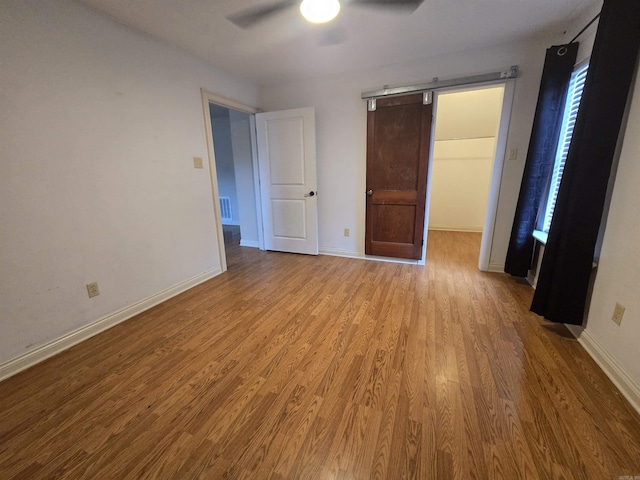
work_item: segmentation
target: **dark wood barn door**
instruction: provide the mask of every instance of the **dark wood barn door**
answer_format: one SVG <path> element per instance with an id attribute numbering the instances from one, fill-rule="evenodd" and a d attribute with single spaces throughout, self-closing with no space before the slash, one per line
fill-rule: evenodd
<path id="1" fill-rule="evenodd" d="M 411 259 L 421 259 L 424 228 L 427 178 L 432 116 L 432 104 L 423 105 L 423 93 L 376 100 L 376 110 L 368 112 L 367 135 L 367 188 L 365 253 L 371 255 L 386 256 Z"/>

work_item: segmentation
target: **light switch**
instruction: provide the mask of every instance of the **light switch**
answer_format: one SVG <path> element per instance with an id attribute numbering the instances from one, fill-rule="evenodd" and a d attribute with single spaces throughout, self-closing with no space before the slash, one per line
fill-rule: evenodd
<path id="1" fill-rule="evenodd" d="M 194 168 L 198 169 L 202 169 L 203 167 L 203 159 L 200 157 L 193 157 L 193 160 Z"/>
<path id="2" fill-rule="evenodd" d="M 517 160 L 518 156 L 518 149 L 516 148 L 514 148 L 509 151 L 509 159 L 510 161 L 514 161 Z"/>

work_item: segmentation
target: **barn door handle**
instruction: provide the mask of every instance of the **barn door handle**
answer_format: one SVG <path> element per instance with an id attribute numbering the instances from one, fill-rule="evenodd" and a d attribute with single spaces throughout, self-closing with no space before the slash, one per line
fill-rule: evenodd
<path id="1" fill-rule="evenodd" d="M 372 196 L 373 194 L 373 190 L 370 189 L 366 192 L 367 196 Z"/>
<path id="2" fill-rule="evenodd" d="M 311 197 L 315 196 L 316 193 L 314 191 L 310 191 L 308 194 L 304 194 L 304 197 Z"/>

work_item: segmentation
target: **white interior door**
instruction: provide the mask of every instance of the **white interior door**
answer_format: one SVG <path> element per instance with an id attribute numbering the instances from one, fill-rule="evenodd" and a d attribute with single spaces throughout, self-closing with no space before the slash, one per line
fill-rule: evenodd
<path id="1" fill-rule="evenodd" d="M 256 114 L 256 127 L 265 249 L 287 252 L 318 255 L 317 219 L 317 190 L 315 136 L 315 113 L 312 107 Z"/>

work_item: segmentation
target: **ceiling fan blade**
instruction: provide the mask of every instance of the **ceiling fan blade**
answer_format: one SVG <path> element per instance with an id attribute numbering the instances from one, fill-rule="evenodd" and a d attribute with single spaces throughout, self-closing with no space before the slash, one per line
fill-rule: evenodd
<path id="1" fill-rule="evenodd" d="M 349 4 L 362 5 L 376 7 L 382 7 L 391 9 L 402 10 L 412 12 L 416 10 L 423 2 L 425 0 L 350 0 Z"/>
<path id="2" fill-rule="evenodd" d="M 246 29 L 255 25 L 271 16 L 296 4 L 298 0 L 282 0 L 278 2 L 268 5 L 252 7 L 226 17 L 230 21 L 240 28 Z"/>

